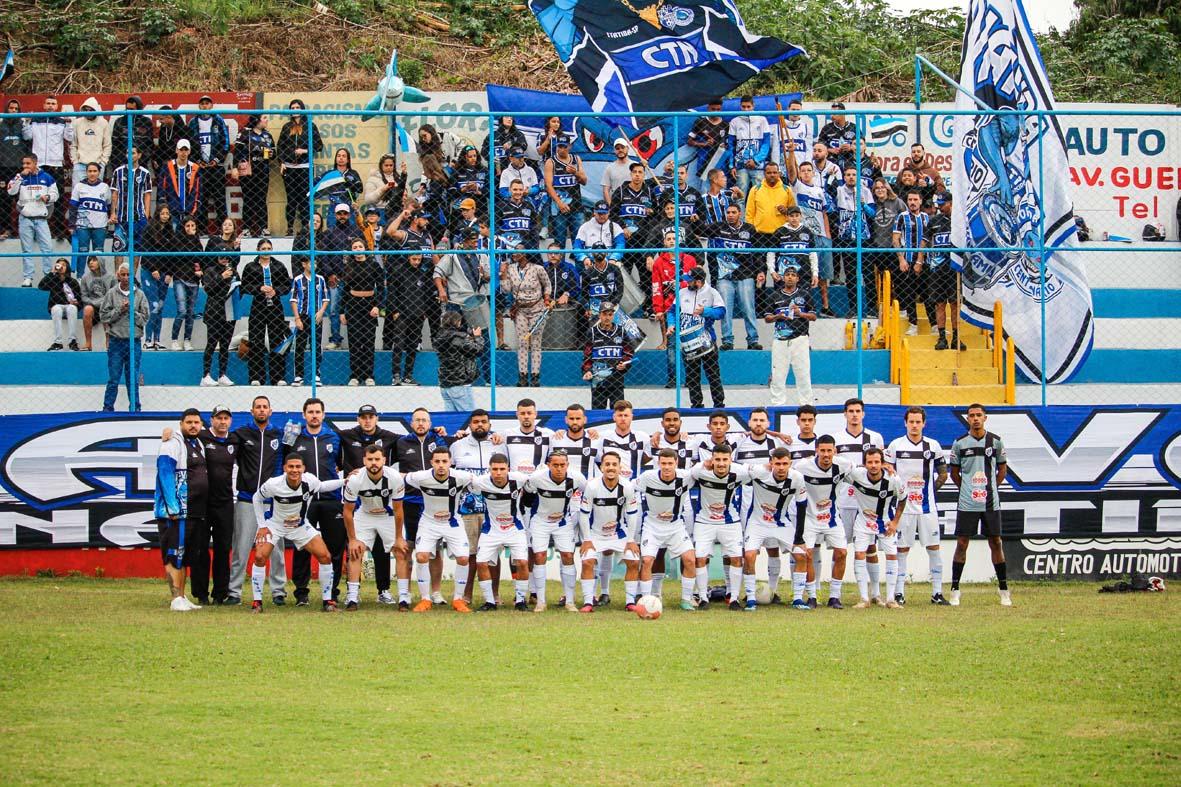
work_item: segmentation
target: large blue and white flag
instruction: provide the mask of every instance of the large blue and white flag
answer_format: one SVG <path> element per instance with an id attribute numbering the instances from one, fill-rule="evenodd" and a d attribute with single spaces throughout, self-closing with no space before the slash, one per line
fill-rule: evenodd
<path id="1" fill-rule="evenodd" d="M 756 36 L 748 32 L 733 0 L 576 0 L 530 0 L 530 7 L 594 112 L 683 111 L 729 93 L 765 68 L 803 53 L 802 49 L 772 37 Z M 635 125 L 623 117 L 611 121 L 621 125 Z"/>
<path id="2" fill-rule="evenodd" d="M 1056 117 L 1030 113 L 1054 108 L 1053 95 L 1039 51 L 1020 0 L 971 0 L 965 29 L 960 86 L 987 107 L 1012 113 L 956 116 L 953 155 L 953 242 L 957 247 L 982 249 L 964 255 L 959 266 L 963 274 L 963 314 L 969 322 L 991 328 L 995 301 L 1003 304 L 1003 331 L 1014 340 L 1017 366 L 1031 379 L 1052 382 L 1066 382 L 1083 364 L 1094 341 L 1092 301 L 1076 234 L 1064 137 Z M 956 110 L 978 110 L 980 106 L 964 93 L 957 93 Z M 1045 249 L 1043 276 L 1040 248 Z"/>

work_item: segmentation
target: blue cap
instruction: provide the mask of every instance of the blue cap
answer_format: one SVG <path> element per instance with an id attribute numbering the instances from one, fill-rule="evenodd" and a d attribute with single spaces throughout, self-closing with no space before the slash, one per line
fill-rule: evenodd
<path id="1" fill-rule="evenodd" d="M 606 201 L 600 200 L 595 203 L 594 210 L 595 213 L 609 213 L 610 209 L 608 204 Z"/>

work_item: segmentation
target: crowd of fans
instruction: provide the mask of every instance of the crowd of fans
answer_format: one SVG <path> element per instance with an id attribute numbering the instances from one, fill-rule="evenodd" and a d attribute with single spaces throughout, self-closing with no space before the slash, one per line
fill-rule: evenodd
<path id="1" fill-rule="evenodd" d="M 150 307 L 141 345 L 144 350 L 191 350 L 199 293 L 204 288 L 207 335 L 202 385 L 234 384 L 226 374 L 228 352 L 246 351 L 251 384 L 302 384 L 313 325 L 317 345 L 349 350 L 349 385 L 374 385 L 374 348 L 392 350 L 392 382 L 414 385 L 416 352 L 426 325 L 436 349 L 447 324 L 485 345 L 490 298 L 496 297 L 498 349 L 505 350 L 504 315 L 514 323 L 520 385 L 539 385 L 545 322 L 555 312 L 574 311 L 587 379 L 610 400 L 622 397 L 622 379 L 644 334 L 634 320 L 652 319 L 672 382 L 676 294 L 701 290 L 679 327 L 682 338 L 695 337 L 697 355 L 685 357 L 700 399 L 700 373 L 715 383 L 718 351 L 735 350 L 734 321 L 741 318 L 747 349 L 760 350 L 758 323 L 774 323 L 775 342 L 795 343 L 795 350 L 772 347 L 780 372 L 790 356 L 803 399 L 807 397 L 807 321 L 835 317 L 829 285 L 846 285 L 855 311 L 857 237 L 864 248 L 862 292 L 865 317 L 877 316 L 877 276 L 891 270 L 899 300 L 915 331 L 917 301 L 939 316 L 940 348 L 960 346 L 942 334 L 956 287 L 948 260 L 950 193 L 919 143 L 895 179 L 887 179 L 871 149 L 855 156 L 855 131 L 839 102 L 815 139 L 796 102 L 779 117 L 701 115 L 688 136 L 697 158 L 655 173 L 624 138 L 613 142 L 615 159 L 603 172 L 600 201 L 584 205 L 587 170 L 555 116 L 534 140 L 503 116 L 480 148 L 450 144 L 429 123 L 418 128 L 415 154 L 422 177 L 409 183 L 406 160 L 387 153 L 363 179 L 343 147 L 332 158 L 339 177 L 315 195 L 325 210 L 308 216 L 308 166 L 324 145 L 315 122 L 291 115 L 274 139 L 264 115 L 250 115 L 235 140 L 205 95 L 192 118 L 136 116 L 132 121 L 133 166 L 127 167 L 126 118 L 0 118 L 0 178 L 7 186 L 0 210 L 0 238 L 19 234 L 24 257 L 23 286 L 32 286 L 39 251 L 56 332 L 51 349 L 90 350 L 98 304 L 115 280 L 94 252 L 134 245 L 137 281 Z M 295 237 L 290 269 L 272 258 L 267 193 L 275 163 L 286 193 L 285 232 Z M 234 342 L 237 299 L 252 295 L 245 341 Z M 243 193 L 241 219 L 227 217 L 226 185 L 236 183 Z M 490 294 L 489 243 L 499 248 L 499 291 Z M 73 260 L 53 260 L 52 238 L 72 239 Z M 170 292 L 177 308 L 166 345 L 162 317 Z M 243 236 L 259 237 L 256 255 L 239 263 Z M 628 314 L 620 306 L 632 286 L 643 302 Z M 80 345 L 74 327 L 79 316 L 86 334 Z M 55 111 L 59 102 L 50 96 L 39 109 Z M 5 107 L 8 115 L 23 110 L 15 98 Z M 96 113 L 99 104 L 88 98 L 81 111 Z M 142 110 L 143 102 L 132 95 L 126 108 Z M 786 291 L 795 305 L 780 313 Z M 317 251 L 313 282 L 308 251 Z M 493 195 L 495 227 L 487 225 Z M 487 370 L 478 362 L 473 382 Z M 542 256 L 520 251 L 547 248 Z"/>

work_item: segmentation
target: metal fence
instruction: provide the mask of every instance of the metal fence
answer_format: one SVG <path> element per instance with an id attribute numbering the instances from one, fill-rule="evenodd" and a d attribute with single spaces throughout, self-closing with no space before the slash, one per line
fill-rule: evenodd
<path id="1" fill-rule="evenodd" d="M 224 396 L 207 389 L 256 384 L 296 401 L 327 387 L 396 389 L 392 405 L 443 404 L 438 382 L 462 380 L 463 334 L 479 333 L 473 401 L 457 396 L 455 407 L 503 409 L 526 395 L 554 408 L 575 400 L 602 406 L 625 397 L 638 407 L 783 404 L 858 396 L 877 402 L 920 401 L 928 388 L 949 387 L 969 400 L 984 383 L 999 382 L 1008 401 L 1025 404 L 1175 401 L 1180 387 L 1176 244 L 1093 238 L 1077 248 L 1102 281 L 1093 284 L 1096 348 L 1072 383 L 1023 378 L 1012 371 L 1013 347 L 966 323 L 959 331 L 965 350 L 935 351 L 937 329 L 922 278 L 898 266 L 898 255 L 930 254 L 930 247 L 879 243 L 873 221 L 854 220 L 852 235 L 802 247 L 762 230 L 742 242 L 711 222 L 690 192 L 700 174 L 682 146 L 674 145 L 668 168 L 652 169 L 637 141 L 620 132 L 630 161 L 642 165 L 639 189 L 651 188 L 650 214 L 623 216 L 611 205 L 605 239 L 603 250 L 571 247 L 581 223 L 596 221 L 594 201 L 582 190 L 547 190 L 548 150 L 539 163 L 499 156 L 496 143 L 471 168 L 424 139 L 415 153 L 397 149 L 396 118 L 479 117 L 496 129 L 493 113 L 269 110 L 262 117 L 302 123 L 306 148 L 256 123 L 214 156 L 204 138 L 188 140 L 188 155 L 159 150 L 138 119 L 193 114 L 172 110 L 4 114 L 3 118 L 46 127 L 84 117 L 122 118 L 126 158 L 88 174 L 84 161 L 50 170 L 58 196 L 41 210 L 34 203 L 47 194 L 2 174 L 16 196 L 0 213 L 19 239 L 1 244 L 6 322 L 0 364 L 12 408 L 99 409 L 103 384 L 120 379 L 119 408 L 174 409 L 183 400 Z M 363 118 L 391 123 L 390 163 L 367 177 L 342 164 L 336 184 L 323 183 L 341 151 L 314 151 L 314 124 Z M 779 387 L 790 365 L 789 337 L 775 331 L 776 294 L 786 268 L 802 266 L 801 289 L 828 312 L 810 326 L 812 394 L 801 390 L 795 366 L 790 390 Z M 1065 339 L 1047 328 L 1046 226 L 1039 220 L 1038 243 L 998 246 L 986 251 L 1020 258 L 1041 310 L 1039 341 L 1016 348 L 1044 370 L 1047 348 Z M 1122 178 L 1137 193 L 1118 206 L 1148 222 L 1163 215 L 1181 177 L 1174 165 L 1080 176 Z M 697 340 L 704 321 L 682 310 L 681 287 L 692 287 L 695 265 L 725 303 L 725 316 L 712 325 L 720 350 Z M 1093 113 L 1083 110 L 1023 113 L 917 109 L 895 112 L 917 128 L 963 115 L 1002 115 L 1040 124 Z M 869 112 L 853 108 L 851 162 L 858 182 L 872 193 Z M 127 302 L 147 305 L 126 310 L 131 342 L 107 342 L 103 323 L 118 321 L 121 303 L 92 259 L 108 273 L 127 264 Z M 725 186 L 745 222 L 747 195 L 731 189 L 759 176 L 728 172 Z M 677 141 L 701 114 L 662 113 Z M 1181 112 L 1141 112 L 1170 127 L 1174 140 Z M 1038 168 L 1037 183 L 1078 175 Z M 855 218 L 869 203 L 861 188 L 852 188 Z M 522 174 L 525 195 L 516 197 L 505 173 Z M 739 111 L 718 116 L 765 115 L 774 129 L 778 112 Z M 959 280 L 946 325 L 961 311 Z M 601 147 L 580 115 L 575 129 Z M 100 355 L 106 359 L 70 352 L 71 341 Z M 1075 208 L 1083 215 L 1109 207 L 1080 203 Z M 792 113 L 807 118 L 831 114 L 811 109 Z M 908 331 L 903 312 L 923 318 Z M 595 343 L 595 331 L 624 338 Z M 673 188 L 684 165 L 689 182 Z M 22 292 L 16 281 L 47 292 Z M 655 114 L 635 113 L 641 126 Z"/>

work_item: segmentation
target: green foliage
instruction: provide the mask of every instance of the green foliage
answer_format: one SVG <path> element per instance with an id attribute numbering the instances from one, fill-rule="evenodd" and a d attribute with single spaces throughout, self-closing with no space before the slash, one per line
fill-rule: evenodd
<path id="1" fill-rule="evenodd" d="M 117 39 L 113 31 L 116 7 L 112 0 L 101 0 L 89 3 L 82 9 L 69 0 L 44 0 L 41 6 L 40 29 L 48 33 L 53 44 L 54 57 L 62 64 L 77 68 L 102 68 L 112 66 L 117 60 Z"/>
<path id="2" fill-rule="evenodd" d="M 176 31 L 178 27 L 177 23 L 180 16 L 180 10 L 173 0 L 160 0 L 144 7 L 140 20 L 141 31 L 144 42 L 150 45 L 155 45 L 162 39 Z"/>
<path id="3" fill-rule="evenodd" d="M 1159 101 L 1170 103 L 1181 103 L 1181 37 L 1171 32 L 1168 20 L 1163 17 L 1120 17 L 1105 19 L 1103 25 L 1092 31 L 1088 30 L 1081 20 L 1063 36 L 1051 36 L 1043 45 L 1043 52 L 1057 97 L 1062 100 L 1096 100 L 1138 102 Z"/>
<path id="4" fill-rule="evenodd" d="M 450 12 L 448 16 L 452 34 L 459 37 L 480 45 L 505 43 L 516 40 L 537 27 L 532 13 L 513 11 L 511 2 L 491 2 L 487 0 L 452 0 L 449 4 Z"/>

